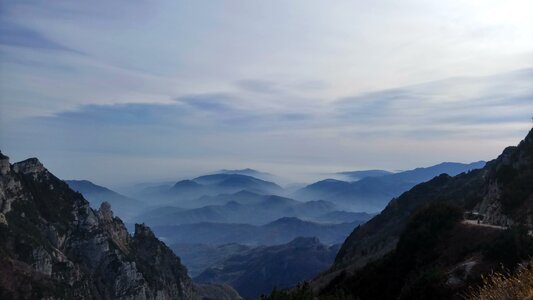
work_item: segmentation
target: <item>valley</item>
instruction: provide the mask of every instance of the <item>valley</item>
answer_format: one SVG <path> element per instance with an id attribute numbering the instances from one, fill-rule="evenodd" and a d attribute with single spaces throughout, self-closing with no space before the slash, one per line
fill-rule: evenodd
<path id="1" fill-rule="evenodd" d="M 267 295 L 273 289 L 286 288 L 311 279 L 331 266 L 340 248 L 353 229 L 372 219 L 390 198 L 396 197 L 413 186 L 442 173 L 454 175 L 483 167 L 485 161 L 470 164 L 449 163 L 399 172 L 391 172 L 378 170 L 347 172 L 339 173 L 349 181 L 326 179 L 302 187 L 297 190 L 288 190 L 273 182 L 277 177 L 271 174 L 250 169 L 236 170 L 222 170 L 215 173 L 178 181 L 174 184 L 138 185 L 129 189 L 131 193 L 126 196 L 86 181 L 66 180 L 70 187 L 80 192 L 95 206 L 106 201 L 117 207 L 117 213 L 132 231 L 136 222 L 149 225 L 157 237 L 168 245 L 187 267 L 189 275 L 198 283 L 210 283 L 229 284 L 247 299 L 256 299 L 262 294 Z M 124 199 L 132 199 L 132 205 L 125 209 L 123 205 Z M 262 278 L 256 278 L 252 274 L 269 270 Z M 279 269 L 275 264 L 283 264 Z M 253 282 L 262 284 L 257 287 Z"/>

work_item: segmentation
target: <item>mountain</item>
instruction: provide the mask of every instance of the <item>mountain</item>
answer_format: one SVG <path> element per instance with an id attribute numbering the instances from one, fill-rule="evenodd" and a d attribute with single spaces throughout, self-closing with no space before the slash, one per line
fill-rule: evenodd
<path id="1" fill-rule="evenodd" d="M 121 220 L 113 215 L 109 203 L 103 202 L 98 210 L 92 209 L 82 195 L 70 189 L 68 185 L 49 172 L 37 159 L 33 158 L 11 165 L 7 156 L 0 154 L 0 234 L 2 242 L 0 246 L 0 299 L 203 299 L 208 296 L 215 296 L 226 299 L 239 298 L 238 294 L 226 286 L 201 287 L 194 284 L 187 274 L 187 270 L 167 246 L 156 238 L 150 228 L 136 224 L 134 236 L 130 236 Z"/>
<path id="2" fill-rule="evenodd" d="M 392 172 L 383 170 L 362 170 L 358 171 L 347 171 L 335 173 L 338 175 L 341 175 L 346 177 L 349 181 L 355 181 L 359 180 L 363 178 L 372 177 L 379 177 L 381 176 L 393 174 Z"/>
<path id="3" fill-rule="evenodd" d="M 196 243 L 192 244 L 186 243 L 177 243 L 170 246 L 174 253 L 180 257 L 183 263 L 187 266 L 190 276 L 193 277 L 198 275 L 205 270 L 210 267 L 217 265 L 221 263 L 231 256 L 243 253 L 251 249 L 251 247 L 235 243 L 232 243 L 220 245 L 212 245 Z"/>
<path id="4" fill-rule="evenodd" d="M 208 269 L 195 278 L 195 282 L 218 283 L 225 283 L 231 285 L 246 299 L 258 299 L 260 295 L 270 293 L 273 288 L 281 289 L 292 286 L 309 279 L 330 266 L 338 249 L 338 245 L 329 247 L 321 244 L 317 238 L 310 237 L 304 238 L 299 237 L 286 244 L 267 247 L 259 247 L 230 257 L 218 266 Z"/>
<path id="5" fill-rule="evenodd" d="M 97 185 L 87 180 L 65 180 L 71 189 L 80 193 L 88 200 L 93 208 L 97 208 L 104 202 L 108 202 L 113 208 L 114 212 L 123 219 L 127 221 L 134 216 L 138 215 L 141 211 L 147 207 L 147 205 L 140 201 L 123 195 L 102 186 Z"/>
<path id="6" fill-rule="evenodd" d="M 148 187 L 143 189 L 136 194 L 139 199 L 149 199 L 151 204 L 156 205 L 166 205 L 181 206 L 193 208 L 197 208 L 202 205 L 196 205 L 194 200 L 206 196 L 214 196 L 222 194 L 231 194 L 245 191 L 262 195 L 280 195 L 285 192 L 280 186 L 272 182 L 263 180 L 248 175 L 219 173 L 217 174 L 205 175 L 189 180 L 180 180 L 170 187 L 163 185 L 164 186 Z"/>
<path id="7" fill-rule="evenodd" d="M 219 245 L 231 243 L 237 243 L 251 246 L 264 245 L 273 245 L 286 243 L 297 237 L 317 237 L 324 243 L 329 245 L 343 242 L 355 226 L 362 223 L 358 222 L 335 224 L 323 224 L 300 220 L 299 218 L 286 217 L 264 225 L 259 226 L 247 224 L 217 223 L 206 222 L 202 223 L 188 224 L 169 226 L 153 226 L 153 229 L 157 236 L 169 244 L 188 244 L 197 243 L 211 245 Z"/>
<path id="8" fill-rule="evenodd" d="M 271 195 L 259 195 L 249 192 L 242 191 L 238 193 L 230 195 L 224 194 L 216 196 L 205 196 L 193 201 L 201 203 L 219 203 L 226 202 L 222 205 L 209 205 L 198 208 L 188 209 L 184 209 L 168 207 L 163 209 L 159 208 L 149 210 L 133 219 L 138 222 L 143 222 L 153 226 L 188 224 L 203 222 L 234 223 L 244 223 L 258 225 L 265 224 L 286 216 L 293 217 L 297 217 L 308 220 L 312 220 L 316 218 L 324 218 L 324 214 L 338 210 L 336 206 L 330 202 L 321 200 L 317 201 L 301 202 L 288 198 Z M 238 201 L 231 200 L 236 198 Z"/>
<path id="9" fill-rule="evenodd" d="M 355 229 L 345 241 L 335 260 L 334 266 L 327 272 L 315 278 L 311 285 L 314 293 L 326 298 L 339 293 L 362 299 L 458 299 L 464 292 L 482 281 L 482 276 L 494 271 L 514 270 L 520 262 L 528 262 L 533 255 L 533 238 L 528 234 L 533 228 L 533 129 L 524 139 L 517 147 L 507 147 L 498 158 L 487 163 L 483 168 L 460 174 L 453 177 L 445 174 L 440 175 L 427 182 L 419 184 L 399 197 L 392 200 L 382 212 L 371 220 Z"/>
<path id="10" fill-rule="evenodd" d="M 272 174 L 266 172 L 262 172 L 254 169 L 248 168 L 244 168 L 246 169 L 223 169 L 214 173 L 231 174 L 237 174 L 255 177 L 266 181 L 276 181 L 278 178 Z"/>
<path id="11" fill-rule="evenodd" d="M 402 193 L 408 190 L 417 184 L 428 180 L 440 174 L 445 173 L 453 176 L 463 172 L 483 167 L 485 162 L 482 161 L 469 164 L 453 163 L 443 163 L 433 166 L 425 168 L 419 168 L 412 170 L 375 177 L 366 177 L 354 182 L 349 182 L 332 179 L 323 180 L 309 185 L 290 195 L 295 199 L 303 201 L 318 200 L 326 200 L 334 203 L 344 209 L 354 211 L 377 212 L 384 208 L 390 199 L 398 196 Z"/>
<path id="12" fill-rule="evenodd" d="M 343 223 L 358 222 L 363 223 L 371 219 L 375 215 L 362 212 L 357 212 L 335 211 L 331 211 L 320 216 L 314 219 L 319 222 L 330 223 Z"/>
<path id="13" fill-rule="evenodd" d="M 236 193 L 227 194 L 229 193 L 214 195 L 205 195 L 198 198 L 192 199 L 188 201 L 183 201 L 179 203 L 180 207 L 189 209 L 194 208 L 198 208 L 211 205 L 224 205 L 230 202 L 236 202 L 242 204 L 256 204 L 262 201 L 264 201 L 267 196 L 251 192 L 246 190 L 243 190 Z"/>
<path id="14" fill-rule="evenodd" d="M 487 162 L 483 161 L 478 161 L 471 163 L 467 164 L 451 162 L 444 162 L 433 166 L 422 168 L 418 168 L 411 170 L 390 174 L 387 178 L 388 180 L 392 180 L 408 182 L 414 183 L 416 184 L 427 181 L 438 175 L 443 174 L 447 174 L 451 176 L 454 176 L 464 172 L 467 172 L 471 170 L 483 168 Z"/>
<path id="15" fill-rule="evenodd" d="M 241 190 L 245 190 L 262 194 L 278 194 L 283 192 L 283 189 L 278 185 L 274 183 L 256 178 L 252 176 L 237 174 L 213 174 L 198 177 L 192 180 L 198 183 L 206 185 L 211 185 L 223 190 L 223 192 L 236 192 Z"/>

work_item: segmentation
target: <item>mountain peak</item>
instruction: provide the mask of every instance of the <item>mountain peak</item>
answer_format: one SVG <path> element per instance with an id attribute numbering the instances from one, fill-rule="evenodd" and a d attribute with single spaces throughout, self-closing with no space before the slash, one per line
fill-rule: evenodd
<path id="1" fill-rule="evenodd" d="M 111 206 L 107 201 L 103 201 L 105 202 L 102 202 L 98 211 L 103 220 L 110 221 L 112 221 L 114 216 L 113 213 L 112 209 L 111 211 Z"/>
<path id="2" fill-rule="evenodd" d="M 10 168 L 9 158 L 10 157 L 6 156 L 0 151 L 0 174 L 4 175 L 8 173 L 9 172 L 11 167 Z"/>
<path id="3" fill-rule="evenodd" d="M 9 157 L 5 155 L 0 151 L 0 160 L 9 159 Z"/>
<path id="4" fill-rule="evenodd" d="M 46 171 L 46 169 L 42 163 L 36 158 L 30 158 L 23 161 L 19 162 L 18 162 L 13 165 L 15 172 L 27 175 L 34 175 L 42 173 Z"/>
<path id="5" fill-rule="evenodd" d="M 174 188 L 181 187 L 195 187 L 200 185 L 200 184 L 192 180 L 183 180 L 176 182 L 174 186 L 173 186 Z"/>
<path id="6" fill-rule="evenodd" d="M 148 226 L 143 223 L 144 224 L 135 224 L 135 227 L 134 238 L 137 239 L 140 237 L 143 238 L 157 239 L 155 236 L 155 235 L 152 230 Z"/>

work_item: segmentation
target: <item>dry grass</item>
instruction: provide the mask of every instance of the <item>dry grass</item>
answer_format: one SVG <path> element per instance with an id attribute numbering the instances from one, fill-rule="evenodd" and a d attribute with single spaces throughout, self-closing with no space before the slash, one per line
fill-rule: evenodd
<path id="1" fill-rule="evenodd" d="M 501 273 L 493 273 L 486 277 L 483 277 L 483 284 L 479 289 L 471 290 L 465 298 L 469 300 L 513 300 L 517 299 L 524 300 L 533 300 L 533 266 L 528 266 L 526 267 L 521 267 L 517 272 L 512 275 L 509 275 Z"/>

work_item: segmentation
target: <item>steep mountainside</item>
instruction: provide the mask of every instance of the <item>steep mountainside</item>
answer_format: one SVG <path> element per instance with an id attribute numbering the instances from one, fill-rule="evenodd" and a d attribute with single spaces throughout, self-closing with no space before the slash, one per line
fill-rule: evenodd
<path id="1" fill-rule="evenodd" d="M 369 274 L 376 274 L 368 268 L 385 271 L 398 260 L 407 259 L 410 255 L 399 248 L 408 241 L 412 242 L 410 233 L 408 224 L 414 222 L 413 214 L 427 207 L 439 204 L 455 207 L 459 212 L 472 211 L 479 214 L 482 219 L 480 226 L 464 224 L 451 225 L 434 234 L 441 239 L 435 244 L 435 256 L 421 264 L 420 268 L 411 266 L 407 270 L 419 272 L 447 253 L 443 252 L 453 248 L 454 243 L 449 243 L 447 247 L 439 243 L 446 243 L 461 236 L 465 236 L 463 243 L 469 241 L 468 235 L 464 235 L 465 226 L 481 227 L 477 231 L 500 229 L 504 236 L 487 238 L 478 243 L 492 245 L 499 240 L 507 240 L 508 247 L 523 240 L 517 248 L 521 251 L 508 249 L 502 252 L 523 258 L 521 250 L 528 254 L 530 250 L 527 235 L 504 231 L 509 226 L 525 226 L 525 233 L 533 228 L 532 218 L 533 214 L 533 129 L 517 147 L 509 147 L 496 159 L 486 164 L 484 168 L 460 174 L 454 177 L 443 174 L 425 183 L 420 184 L 391 202 L 381 213 L 365 224 L 355 229 L 345 242 L 336 258 L 335 264 L 330 273 L 317 278 L 314 283 L 315 292 L 323 289 L 329 284 L 328 291 L 334 291 L 336 285 L 342 286 L 343 282 L 356 287 L 355 278 L 365 281 Z M 475 247 L 469 250 L 462 249 L 461 255 L 456 254 L 455 260 L 440 266 L 438 270 L 456 267 L 460 259 L 468 260 L 467 254 L 478 258 L 469 264 L 474 267 L 479 261 L 486 262 L 492 259 L 497 262 L 505 262 L 505 258 L 497 259 Z M 428 240 L 428 245 L 410 244 L 414 251 L 430 251 L 432 235 L 422 235 L 418 237 L 420 244 Z M 471 234 L 470 238 L 482 236 L 481 232 Z M 357 270 L 374 261 L 361 271 Z M 446 289 L 451 286 L 446 282 Z M 368 294 L 364 298 L 372 298 Z"/>
<path id="2" fill-rule="evenodd" d="M 201 299 L 209 293 L 221 292 L 220 298 L 239 298 L 229 287 L 197 287 L 188 276 L 186 269 L 168 247 L 157 239 L 149 228 L 143 225 L 136 225 L 133 237 L 129 235 L 122 221 L 114 216 L 107 201 L 102 204 L 99 210 L 92 210 L 82 195 L 70 189 L 67 184 L 48 172 L 37 159 L 31 159 L 11 165 L 7 157 L 0 154 L 0 262 L 1 269 L 0 299 Z"/>
<path id="3" fill-rule="evenodd" d="M 219 266 L 208 269 L 194 279 L 199 282 L 209 282 L 226 283 L 232 286 L 246 299 L 257 299 L 262 294 L 269 294 L 273 288 L 285 288 L 311 278 L 326 268 L 330 266 L 338 249 L 338 246 L 328 247 L 320 243 L 318 239 L 312 238 L 298 238 L 287 244 L 276 246 L 256 248 L 240 254 L 235 255 L 227 259 Z"/>
<path id="4" fill-rule="evenodd" d="M 82 194 L 84 198 L 88 200 L 93 208 L 98 208 L 104 201 L 109 203 L 113 208 L 114 213 L 125 221 L 127 221 L 138 214 L 148 206 L 139 200 L 128 197 L 102 186 L 97 185 L 87 180 L 65 180 L 71 189 Z"/>
<path id="5" fill-rule="evenodd" d="M 292 196 L 298 200 L 318 200 L 320 199 L 330 201 L 338 205 L 344 209 L 349 209 L 353 211 L 377 212 L 383 209 L 391 198 L 396 197 L 408 190 L 417 184 L 428 180 L 440 174 L 445 173 L 453 176 L 463 172 L 483 167 L 485 162 L 482 161 L 469 164 L 451 163 L 445 163 L 425 168 L 419 168 L 412 170 L 376 177 L 367 177 L 354 182 L 349 182 L 332 179 L 323 180 L 312 184 L 296 192 Z"/>

